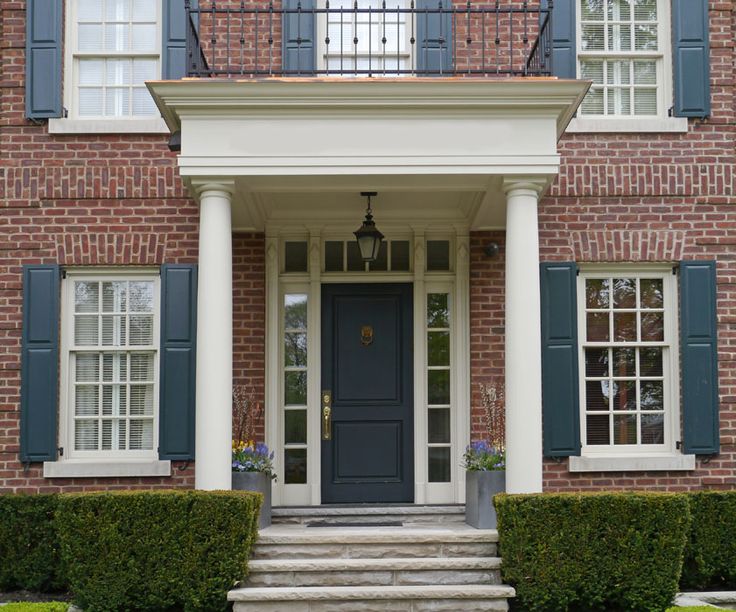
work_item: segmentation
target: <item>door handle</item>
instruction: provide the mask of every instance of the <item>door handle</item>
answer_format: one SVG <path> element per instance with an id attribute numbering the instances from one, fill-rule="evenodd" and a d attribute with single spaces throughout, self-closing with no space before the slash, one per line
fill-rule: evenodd
<path id="1" fill-rule="evenodd" d="M 321 420 L 322 424 L 322 440 L 332 440 L 332 396 L 330 390 L 324 390 L 321 395 L 322 399 L 322 416 Z"/>

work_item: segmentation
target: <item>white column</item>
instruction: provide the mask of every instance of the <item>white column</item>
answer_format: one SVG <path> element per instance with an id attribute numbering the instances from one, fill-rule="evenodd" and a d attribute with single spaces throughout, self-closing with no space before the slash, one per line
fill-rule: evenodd
<path id="1" fill-rule="evenodd" d="M 232 274 L 231 185 L 225 182 L 204 184 L 198 189 L 200 196 L 200 222 L 199 245 L 196 400 L 195 488 L 205 490 L 231 490 L 232 394 Z"/>
<path id="2" fill-rule="evenodd" d="M 508 180 L 504 184 L 507 200 L 506 228 L 505 295 L 505 387 L 506 409 L 506 490 L 510 493 L 533 493 L 542 491 L 542 427 L 540 297 L 538 224 L 537 206 L 542 184 Z"/>

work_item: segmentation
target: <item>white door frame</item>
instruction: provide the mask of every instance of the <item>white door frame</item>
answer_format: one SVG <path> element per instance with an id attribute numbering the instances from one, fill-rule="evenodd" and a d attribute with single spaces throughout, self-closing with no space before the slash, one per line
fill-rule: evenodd
<path id="1" fill-rule="evenodd" d="M 321 505 L 320 393 L 321 389 L 321 288 L 323 283 L 361 283 L 412 282 L 414 297 L 414 446 L 415 504 L 463 503 L 465 499 L 464 471 L 460 465 L 462 454 L 470 438 L 469 263 L 469 239 L 467 225 L 440 229 L 407 225 L 382 228 L 392 238 L 409 237 L 412 242 L 413 272 L 368 272 L 323 273 L 323 241 L 338 236 L 345 240 L 350 234 L 341 228 L 310 228 L 307 232 L 281 227 L 268 227 L 266 234 L 266 383 L 265 388 L 266 442 L 276 453 L 277 479 L 273 486 L 273 505 Z M 447 292 L 450 296 L 451 336 L 451 483 L 429 483 L 427 473 L 426 294 L 435 291 Z M 283 359 L 282 319 L 283 297 L 287 293 L 303 293 L 308 296 L 307 381 L 307 484 L 284 484 Z M 425 272 L 425 247 L 427 238 L 450 239 L 452 272 Z M 309 273 L 281 273 L 284 240 L 308 241 Z"/>

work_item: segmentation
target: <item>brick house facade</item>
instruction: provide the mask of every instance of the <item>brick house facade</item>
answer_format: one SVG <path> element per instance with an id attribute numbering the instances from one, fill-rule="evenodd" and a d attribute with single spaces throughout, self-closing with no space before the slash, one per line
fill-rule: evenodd
<path id="1" fill-rule="evenodd" d="M 49 492 L 123 488 L 194 487 L 197 461 L 172 460 L 169 476 L 137 476 L 45 477 L 42 462 L 21 462 L 21 348 L 23 333 L 23 265 L 58 264 L 64 269 L 159 267 L 163 264 L 194 264 L 199 261 L 200 215 L 191 177 L 180 178 L 176 154 L 168 151 L 169 133 L 49 133 L 49 121 L 26 118 L 26 23 L 28 2 L 9 0 L 0 7 L 1 70 L 0 89 L 0 148 L 4 162 L 0 177 L 3 225 L 0 319 L 2 323 L 0 403 L 0 492 Z M 571 472 L 566 457 L 543 459 L 544 491 L 627 489 L 689 490 L 736 487 L 736 418 L 732 327 L 736 318 L 736 302 L 732 290 L 735 241 L 729 237 L 736 201 L 736 11 L 732 3 L 710 1 L 708 8 L 710 44 L 710 116 L 688 119 L 685 132 L 588 131 L 573 127 L 559 139 L 560 173 L 538 202 L 539 260 L 545 262 L 625 265 L 644 263 L 675 264 L 683 260 L 716 260 L 717 279 L 720 452 L 696 457 L 694 470 L 616 470 Z M 468 364 L 469 432 L 472 440 L 485 436 L 478 384 L 502 381 L 506 372 L 505 325 L 506 232 L 501 228 L 468 229 Z M 232 232 L 232 383 L 253 388 L 254 400 L 268 406 L 267 305 L 268 238 L 262 228 L 247 229 L 247 222 Z M 500 254 L 490 259 L 483 250 L 490 241 L 500 245 Z M 455 445 L 452 451 L 453 465 L 463 450 Z M 268 414 L 260 435 L 267 438 Z M 381 226 L 380 207 L 375 218 Z"/>

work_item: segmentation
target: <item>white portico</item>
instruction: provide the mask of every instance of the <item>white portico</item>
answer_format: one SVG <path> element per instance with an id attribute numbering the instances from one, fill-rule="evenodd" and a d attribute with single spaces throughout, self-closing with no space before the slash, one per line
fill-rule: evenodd
<path id="1" fill-rule="evenodd" d="M 289 484 L 279 477 L 274 502 L 284 504 L 320 504 L 320 397 L 323 361 L 320 357 L 321 288 L 330 283 L 403 283 L 413 290 L 412 352 L 414 501 L 418 503 L 464 502 L 464 484 L 458 463 L 470 434 L 468 310 L 468 234 L 475 229 L 506 229 L 505 311 L 507 443 L 507 491 L 516 493 L 542 491 L 542 435 L 539 270 L 537 203 L 559 170 L 557 142 L 587 90 L 587 83 L 546 78 L 512 79 L 345 79 L 193 80 L 154 82 L 148 85 L 171 131 L 181 131 L 180 171 L 200 205 L 200 239 L 197 364 L 196 487 L 203 489 L 227 489 L 230 485 L 232 354 L 232 231 L 257 231 L 266 233 L 267 354 L 266 359 L 266 436 L 280 458 L 289 442 L 284 420 L 304 417 L 304 444 L 293 446 L 305 459 L 305 482 Z M 345 240 L 362 220 L 362 205 L 357 194 L 367 190 L 380 192 L 376 219 L 398 254 L 406 242 L 410 251 L 406 266 L 386 264 L 386 269 L 361 276 L 353 268 L 330 269 L 325 250 Z M 449 334 L 448 380 L 452 380 L 452 394 L 447 403 L 448 443 L 428 444 L 428 414 L 440 415 L 427 392 L 427 333 Z M 308 351 L 303 367 L 290 364 L 286 371 L 303 375 L 306 396 L 300 409 L 283 410 L 284 371 L 282 349 L 284 333 L 303 338 Z M 425 323 L 430 297 L 445 294 L 453 309 L 445 327 Z M 284 298 L 296 295 L 309 302 L 303 322 L 293 328 L 283 323 Z M 435 448 L 448 448 L 450 472 L 447 482 L 435 483 L 428 475 L 427 462 L 441 455 Z M 285 244 L 304 244 L 304 273 L 283 268 Z M 447 269 L 427 267 L 428 248 L 448 242 Z"/>

